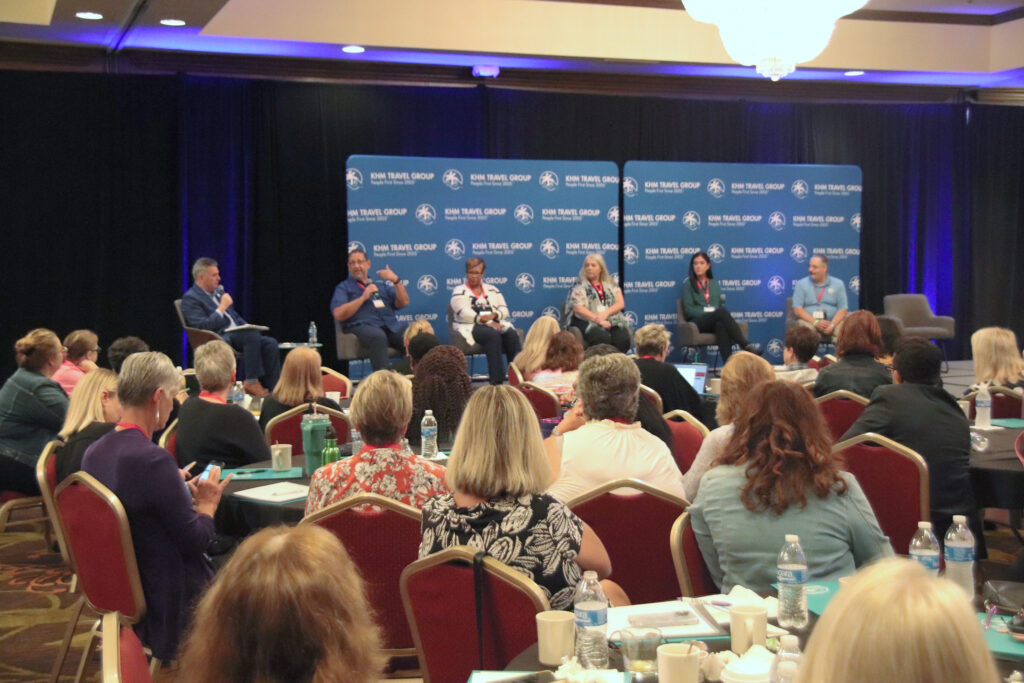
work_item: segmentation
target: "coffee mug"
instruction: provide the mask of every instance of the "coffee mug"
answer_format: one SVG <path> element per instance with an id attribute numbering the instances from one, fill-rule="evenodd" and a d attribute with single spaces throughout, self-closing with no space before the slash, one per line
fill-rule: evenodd
<path id="1" fill-rule="evenodd" d="M 662 683 L 699 683 L 700 675 L 701 649 L 690 643 L 669 643 L 661 645 L 657 648 L 658 680 Z"/>
<path id="2" fill-rule="evenodd" d="M 767 611 L 764 606 L 752 605 L 736 605 L 730 608 L 731 648 L 735 653 L 742 656 L 752 645 L 759 645 L 764 646 L 766 642 L 767 620 Z"/>
<path id="3" fill-rule="evenodd" d="M 716 377 L 710 379 L 710 393 L 717 395 L 720 394 L 721 388 L 721 378 Z"/>
<path id="4" fill-rule="evenodd" d="M 290 470 L 292 466 L 292 444 L 275 444 L 271 446 L 272 465 L 272 469 L 277 472 Z"/>
<path id="5" fill-rule="evenodd" d="M 341 391 L 329 391 L 325 393 L 326 398 L 330 399 L 340 404 L 341 398 Z"/>
<path id="6" fill-rule="evenodd" d="M 538 641 L 538 658 L 542 665 L 556 667 L 562 665 L 562 657 L 571 657 L 574 653 L 575 619 L 573 612 L 556 610 L 537 613 L 536 618 Z"/>

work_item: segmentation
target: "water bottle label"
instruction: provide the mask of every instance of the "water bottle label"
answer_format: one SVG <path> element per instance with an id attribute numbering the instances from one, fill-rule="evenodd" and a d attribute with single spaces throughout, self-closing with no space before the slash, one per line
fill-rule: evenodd
<path id="1" fill-rule="evenodd" d="M 797 585 L 806 584 L 807 580 L 807 570 L 804 568 L 784 568 L 780 567 L 777 571 L 777 582 L 781 585 Z"/>
<path id="2" fill-rule="evenodd" d="M 912 559 L 913 559 L 930 571 L 938 571 L 940 567 L 940 558 L 938 553 L 916 553 L 912 551 L 910 554 Z"/>
<path id="3" fill-rule="evenodd" d="M 422 438 L 436 438 L 437 434 L 437 426 L 421 426 L 421 434 Z"/>
<path id="4" fill-rule="evenodd" d="M 991 399 L 978 398 L 976 401 L 976 408 L 991 408 L 991 403 L 992 405 Z"/>
<path id="5" fill-rule="evenodd" d="M 588 610 L 576 608 L 574 610 L 576 627 L 581 628 L 606 626 L 607 622 L 607 608 Z"/>
<path id="6" fill-rule="evenodd" d="M 961 547 L 952 546 L 947 543 L 945 547 L 945 558 L 947 562 L 973 562 L 975 558 L 973 546 Z"/>

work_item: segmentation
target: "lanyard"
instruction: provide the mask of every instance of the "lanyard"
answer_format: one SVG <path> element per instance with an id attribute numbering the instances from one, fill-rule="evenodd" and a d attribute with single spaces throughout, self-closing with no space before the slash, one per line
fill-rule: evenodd
<path id="1" fill-rule="evenodd" d="M 710 279 L 702 289 L 699 279 L 696 285 L 698 285 L 698 289 L 704 296 L 706 305 L 710 305 L 710 293 L 709 295 L 710 287 Z"/>
<path id="2" fill-rule="evenodd" d="M 365 444 L 357 454 L 358 456 L 368 452 L 383 449 L 387 449 L 397 451 L 401 451 L 402 449 L 401 445 L 392 443 L 378 446 L 375 445 Z"/>
<path id="3" fill-rule="evenodd" d="M 210 392 L 205 391 L 201 391 L 199 395 L 200 398 L 207 399 L 211 401 L 223 404 L 227 403 L 225 399 L 217 395 Z"/>
<path id="4" fill-rule="evenodd" d="M 821 289 L 817 295 L 817 303 L 819 303 L 820 304 L 822 297 L 827 286 L 827 280 L 826 283 L 825 283 L 821 285 Z"/>
<path id="5" fill-rule="evenodd" d="M 654 356 L 646 355 L 642 355 L 644 356 L 640 356 L 640 359 L 654 359 Z"/>
<path id="6" fill-rule="evenodd" d="M 598 282 L 597 284 L 590 284 L 595 290 L 599 296 L 602 304 L 606 303 L 605 302 L 605 295 L 604 288 L 602 283 Z"/>
<path id="7" fill-rule="evenodd" d="M 134 423 L 124 422 L 117 422 L 115 426 L 125 431 L 133 429 L 137 430 L 148 438 L 150 438 L 146 431 L 140 426 Z"/>

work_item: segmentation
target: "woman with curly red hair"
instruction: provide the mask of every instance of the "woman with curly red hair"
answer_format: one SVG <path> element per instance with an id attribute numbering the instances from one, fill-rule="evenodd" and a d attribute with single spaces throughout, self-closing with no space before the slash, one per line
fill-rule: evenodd
<path id="1" fill-rule="evenodd" d="M 879 557 L 894 554 L 854 476 L 840 469 L 841 462 L 832 454 L 830 432 L 808 391 L 801 386 L 787 381 L 767 381 L 754 387 L 750 395 L 757 399 L 744 401 L 734 422 L 734 433 L 717 465 L 703 476 L 694 504 L 688 509 L 701 552 L 715 581 L 724 593 L 739 584 L 758 592 L 768 592 L 776 578 L 776 558 L 787 534 L 798 534 L 808 560 L 810 580 L 834 580 Z"/>
<path id="2" fill-rule="evenodd" d="M 574 397 L 573 389 L 578 373 L 578 369 L 583 359 L 584 350 L 582 345 L 575 335 L 567 331 L 560 331 L 551 338 L 544 361 L 540 370 L 534 374 L 530 381 L 554 392 L 563 404 L 569 403 Z"/>

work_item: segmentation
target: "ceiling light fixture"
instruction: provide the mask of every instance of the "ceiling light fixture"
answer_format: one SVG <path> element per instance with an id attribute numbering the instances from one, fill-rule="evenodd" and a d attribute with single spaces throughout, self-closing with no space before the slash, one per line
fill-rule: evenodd
<path id="1" fill-rule="evenodd" d="M 844 76 L 853 77 L 861 76 L 865 75 L 865 71 L 861 70 L 852 70 L 844 72 Z"/>
<path id="2" fill-rule="evenodd" d="M 359 54 L 365 52 L 365 48 L 361 46 L 355 45 L 347 45 L 342 47 L 342 51 L 349 54 Z"/>
<path id="3" fill-rule="evenodd" d="M 159 23 L 165 26 L 174 27 L 178 27 L 185 26 L 186 24 L 185 20 L 175 19 L 162 19 Z"/>
<path id="4" fill-rule="evenodd" d="M 865 5 L 867 0 L 776 0 L 772 2 L 761 0 L 684 0 L 685 9 L 695 21 L 717 25 L 725 49 L 731 58 L 743 65 L 756 67 L 758 73 L 775 81 L 793 72 L 797 64 L 810 61 L 817 57 L 828 45 L 837 20 Z"/>
<path id="5" fill-rule="evenodd" d="M 500 67 L 496 65 L 477 65 L 472 68 L 472 76 L 480 78 L 497 78 L 500 73 Z"/>
<path id="6" fill-rule="evenodd" d="M 77 12 L 75 16 L 80 19 L 92 21 L 97 21 L 103 19 L 103 15 L 98 13 L 92 12 L 85 11 L 81 12 Z"/>

